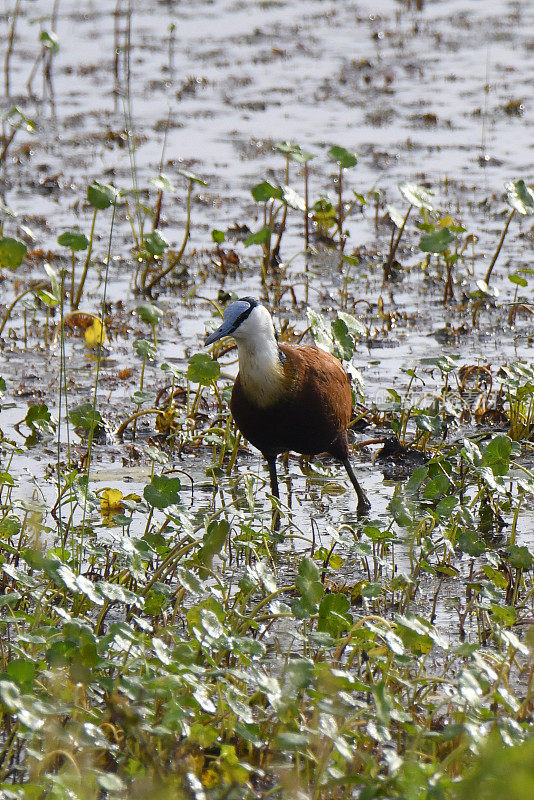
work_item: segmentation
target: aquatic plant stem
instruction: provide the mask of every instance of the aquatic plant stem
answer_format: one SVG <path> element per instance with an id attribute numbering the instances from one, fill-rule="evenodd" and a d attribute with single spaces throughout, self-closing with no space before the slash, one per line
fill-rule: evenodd
<path id="1" fill-rule="evenodd" d="M 0 323 L 0 337 L 9 319 L 14 308 L 22 298 L 31 293 L 39 290 L 45 288 L 48 284 L 45 282 L 38 282 L 32 286 L 28 289 L 24 291 L 16 297 L 7 309 Z"/>
<path id="2" fill-rule="evenodd" d="M 162 279 L 174 269 L 180 262 L 188 242 L 190 230 L 191 208 L 191 198 L 194 181 L 189 179 L 186 201 L 186 222 L 183 241 L 180 249 L 176 255 L 169 259 L 170 263 L 162 270 L 155 275 L 149 283 L 145 286 L 143 281 L 142 290 L 148 292 Z"/>
<path id="3" fill-rule="evenodd" d="M 101 309 L 101 314 L 102 324 L 100 334 L 100 342 L 98 347 L 94 386 L 93 393 L 93 421 L 96 414 L 97 406 L 97 397 L 100 371 L 102 356 L 102 348 L 105 330 L 104 325 L 110 262 L 111 262 L 111 250 L 113 235 L 117 204 L 117 197 L 115 197 L 109 235 L 108 244 Z M 86 474 L 87 482 L 85 487 L 79 551 L 78 565 L 81 565 L 81 551 L 84 539 L 87 510 L 87 499 L 89 488 L 89 483 L 91 464 L 92 447 L 94 437 L 95 425 L 92 424 L 89 431 L 88 438 L 87 456 L 86 457 L 87 469 Z"/>
<path id="4" fill-rule="evenodd" d="M 305 250 L 307 254 L 309 247 L 309 172 L 307 160 L 304 164 L 304 192 L 305 210 L 304 214 L 305 230 Z M 306 272 L 307 270 L 307 263 L 306 265 Z"/>
<path id="5" fill-rule="evenodd" d="M 92 253 L 95 226 L 98 210 L 95 206 L 91 227 L 88 250 L 82 274 L 76 295 L 74 299 L 71 296 L 71 310 L 77 310 L 82 296 L 84 285 L 88 271 Z M 115 203 L 114 205 L 114 214 L 115 212 Z"/>
<path id="6" fill-rule="evenodd" d="M 343 233 L 344 214 L 343 203 L 343 168 L 340 164 L 339 168 L 338 183 L 338 221 L 340 241 L 340 249 L 342 254 L 345 248 L 346 238 Z"/>
<path id="7" fill-rule="evenodd" d="M 392 233 L 390 250 L 386 264 L 384 266 L 384 280 L 388 280 L 391 276 L 391 268 L 403 233 L 409 216 L 414 205 L 410 205 L 404 218 L 398 234 L 396 238 L 394 238 L 395 227 Z"/>
<path id="8" fill-rule="evenodd" d="M 62 508 L 61 497 L 62 493 L 61 486 L 61 479 L 62 475 L 61 466 L 61 436 L 62 414 L 62 399 L 64 394 L 65 406 L 65 417 L 67 425 L 67 462 L 70 468 L 70 442 L 68 422 L 68 405 L 67 386 L 64 317 L 65 277 L 65 270 L 60 270 L 60 361 L 59 384 L 58 416 L 57 457 L 57 497 L 58 524 L 62 537 L 62 541 L 66 541 L 67 529 L 63 533 Z M 72 519 L 72 503 L 71 510 L 70 519 Z M 74 545 L 72 549 L 74 552 Z"/>
<path id="9" fill-rule="evenodd" d="M 8 46 L 6 52 L 4 69 L 5 91 L 6 97 L 10 98 L 10 63 L 14 45 L 16 26 L 20 10 L 21 0 L 17 0 L 11 16 L 12 17 L 11 26 L 8 38 Z"/>
<path id="10" fill-rule="evenodd" d="M 515 213 L 515 208 L 511 210 L 511 211 L 501 235 L 498 245 L 491 262 L 489 266 L 484 279 L 485 283 L 489 286 L 489 283 L 492 272 L 501 250 L 511 221 Z"/>

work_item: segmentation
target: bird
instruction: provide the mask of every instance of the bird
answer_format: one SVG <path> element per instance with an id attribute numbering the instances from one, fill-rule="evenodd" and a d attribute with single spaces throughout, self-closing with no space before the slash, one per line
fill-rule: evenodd
<path id="1" fill-rule="evenodd" d="M 230 407 L 236 425 L 248 442 L 258 449 L 267 461 L 272 495 L 280 501 L 276 463 L 277 455 L 289 451 L 311 456 L 327 452 L 342 463 L 356 492 L 358 513 L 368 513 L 371 504 L 359 483 L 350 462 L 347 429 L 352 414 L 352 396 L 350 380 L 340 361 L 330 353 L 313 345 L 294 345 L 278 342 L 272 318 L 267 308 L 252 297 L 243 297 L 229 304 L 224 310 L 222 325 L 205 338 L 206 347 L 225 337 L 233 337 L 238 347 L 239 371 L 233 386 Z M 275 516 L 275 528 L 279 526 L 279 517 Z"/>

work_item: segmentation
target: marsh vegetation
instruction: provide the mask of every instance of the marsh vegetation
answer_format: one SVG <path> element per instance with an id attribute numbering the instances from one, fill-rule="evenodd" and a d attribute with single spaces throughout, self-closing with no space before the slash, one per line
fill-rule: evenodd
<path id="1" fill-rule="evenodd" d="M 532 253 L 534 202 L 531 155 L 524 143 L 530 111 L 522 100 L 528 69 L 512 81 L 516 47 L 530 50 L 534 12 L 503 2 L 491 15 L 467 8 L 451 42 L 452 4 L 384 4 L 380 16 L 354 4 L 303 3 L 298 27 L 293 3 L 253 3 L 259 26 L 250 31 L 250 8 L 220 0 L 176 8 L 165 2 L 93 4 L 82 14 L 69 3 L 16 1 L 3 16 L 5 98 L 2 104 L 0 239 L 1 464 L 0 469 L 0 797 L 10 800 L 130 798 L 354 798 L 531 800 L 534 789 L 534 586 L 533 582 L 534 408 Z M 265 465 L 237 432 L 228 410 L 238 356 L 227 338 L 206 351 L 202 343 L 232 298 L 255 294 L 273 313 L 282 343 L 316 343 L 342 360 L 353 385 L 352 461 L 373 507 L 367 516 L 357 516 L 352 488 L 333 459 L 286 457 L 281 472 L 280 528 L 275 530 Z M 447 74 L 453 53 L 457 69 L 444 83 L 468 104 L 421 111 L 416 98 L 430 98 L 436 73 Z M 491 51 L 477 82 L 468 70 L 475 36 L 486 37 L 509 69 L 491 80 Z M 383 141 L 387 113 L 403 129 L 402 140 Z M 362 57 L 349 58 L 349 40 L 361 36 Z M 432 70 L 427 55 L 432 43 L 437 47 Z M 477 137 L 466 149 L 464 128 Z"/>

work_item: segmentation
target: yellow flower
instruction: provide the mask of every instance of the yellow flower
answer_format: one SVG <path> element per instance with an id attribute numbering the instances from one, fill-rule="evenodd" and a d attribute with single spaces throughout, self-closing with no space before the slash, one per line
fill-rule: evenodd
<path id="1" fill-rule="evenodd" d="M 93 317 L 90 325 L 85 329 L 85 338 L 86 344 L 90 347 L 94 347 L 100 345 L 105 339 L 105 329 L 101 320 L 97 317 Z"/>
<path id="2" fill-rule="evenodd" d="M 100 509 L 102 516 L 110 516 L 124 510 L 124 507 L 122 502 L 123 498 L 123 493 L 119 490 L 111 488 L 107 488 L 102 491 L 100 498 L 101 500 Z"/>

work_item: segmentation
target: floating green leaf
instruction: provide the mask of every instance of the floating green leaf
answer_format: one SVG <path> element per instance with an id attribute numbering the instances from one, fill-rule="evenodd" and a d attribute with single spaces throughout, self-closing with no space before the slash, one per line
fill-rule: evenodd
<path id="1" fill-rule="evenodd" d="M 252 187 L 251 194 L 256 202 L 266 202 L 271 199 L 275 199 L 282 200 L 283 196 L 282 189 L 273 185 L 266 181 L 264 181 Z"/>
<path id="2" fill-rule="evenodd" d="M 207 354 L 202 353 L 193 355 L 189 360 L 187 373 L 187 377 L 191 382 L 200 384 L 204 386 L 208 386 L 212 383 L 217 380 L 220 374 L 220 367 L 219 363 Z"/>
<path id="3" fill-rule="evenodd" d="M 482 463 L 485 466 L 489 466 L 495 476 L 500 476 L 507 475 L 509 470 L 513 444 L 511 439 L 507 436 L 503 434 L 499 434 L 492 439 L 483 452 Z"/>
<path id="4" fill-rule="evenodd" d="M 22 242 L 11 237 L 5 237 L 0 240 L 0 266 L 6 267 L 15 271 L 20 266 L 27 252 L 27 246 Z"/>
<path id="5" fill-rule="evenodd" d="M 144 243 L 147 251 L 152 255 L 157 256 L 161 256 L 169 246 L 169 244 L 165 238 L 156 230 L 146 235 L 144 239 Z"/>
<path id="6" fill-rule="evenodd" d="M 447 226 L 444 228 L 422 236 L 420 240 L 419 247 L 423 252 L 432 253 L 441 253 L 448 249 L 455 240 L 456 238 Z"/>
<path id="7" fill-rule="evenodd" d="M 209 524 L 206 532 L 203 538 L 203 544 L 199 551 L 198 557 L 202 566 L 210 568 L 214 557 L 221 551 L 227 539 L 230 530 L 229 523 L 224 519 L 219 521 L 213 521 Z"/>
<path id="8" fill-rule="evenodd" d="M 216 229 L 211 230 L 211 236 L 214 243 L 219 244 L 223 244 L 221 243 L 225 242 L 226 237 L 224 232 Z"/>
<path id="9" fill-rule="evenodd" d="M 326 152 L 329 158 L 339 164 L 340 167 L 345 168 L 351 168 L 357 164 L 357 156 L 352 152 L 342 147 L 337 146 L 333 146 Z"/>
<path id="10" fill-rule="evenodd" d="M 346 594 L 336 593 L 324 595 L 319 605 L 318 630 L 328 632 L 335 638 L 352 626 L 352 618 L 349 612 L 350 602 Z"/>
<path id="11" fill-rule="evenodd" d="M 298 575 L 295 580 L 295 584 L 305 604 L 312 610 L 324 595 L 324 586 L 319 580 L 319 573 L 315 564 L 311 558 L 304 558 L 299 565 Z"/>
<path id="12" fill-rule="evenodd" d="M 119 197 L 119 193 L 113 186 L 96 182 L 95 182 L 89 186 L 87 192 L 87 198 L 90 204 L 95 208 L 99 210 L 104 210 L 117 203 Z"/>
<path id="13" fill-rule="evenodd" d="M 69 419 L 75 427 L 80 427 L 88 431 L 103 426 L 103 421 L 99 411 L 95 409 L 91 403 L 83 403 L 70 409 L 69 414 Z"/>
<path id="14" fill-rule="evenodd" d="M 249 235 L 244 242 L 244 246 L 247 247 L 258 244 L 261 245 L 266 244 L 270 241 L 271 235 L 271 229 L 269 226 L 265 226 L 258 231 Z"/>
<path id="15" fill-rule="evenodd" d="M 505 548 L 506 558 L 508 562 L 513 568 L 518 569 L 531 570 L 534 562 L 533 555 L 526 546 L 510 545 Z"/>
<path id="16" fill-rule="evenodd" d="M 151 303 L 144 303 L 137 307 L 137 312 L 142 320 L 152 326 L 156 326 L 160 321 L 164 314 L 163 310 Z"/>
<path id="17" fill-rule="evenodd" d="M 181 488 L 181 484 L 180 479 L 176 477 L 172 478 L 162 475 L 154 475 L 150 484 L 144 487 L 143 495 L 146 501 L 152 506 L 159 509 L 164 509 L 171 505 L 179 502 L 179 492 Z"/>
<path id="18" fill-rule="evenodd" d="M 69 230 L 60 235 L 57 240 L 60 245 L 68 248 L 74 251 L 85 251 L 89 245 L 89 241 L 85 235 L 85 234 L 78 230 Z"/>

